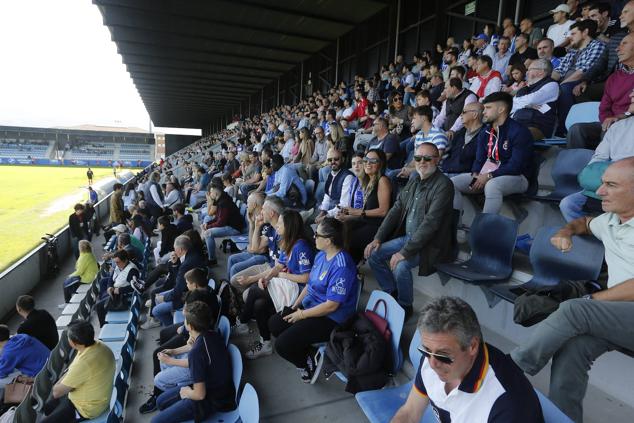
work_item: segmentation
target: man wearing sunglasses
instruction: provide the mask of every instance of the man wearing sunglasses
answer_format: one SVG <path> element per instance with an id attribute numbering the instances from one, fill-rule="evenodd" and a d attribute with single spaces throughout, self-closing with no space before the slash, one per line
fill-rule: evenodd
<path id="1" fill-rule="evenodd" d="M 513 103 L 513 98 L 509 93 L 497 92 L 486 97 L 482 102 L 484 106 L 483 121 L 487 124 L 477 140 L 476 157 L 470 173 L 464 173 L 452 178 L 455 188 L 454 208 L 462 211 L 462 194 L 479 194 L 484 193 L 485 199 L 483 212 L 497 214 L 501 209 L 504 196 L 517 193 L 522 193 L 527 190 L 532 169 L 533 155 L 533 139 L 529 130 L 523 125 L 509 117 Z"/>
<path id="2" fill-rule="evenodd" d="M 365 247 L 364 255 L 383 290 L 393 295 L 405 310 L 407 319 L 413 312 L 413 282 L 411 269 L 419 265 L 419 275 L 428 275 L 434 272 L 433 265 L 438 262 L 452 260 L 451 242 L 453 238 L 451 231 L 453 186 L 450 181 L 437 167 L 440 159 L 438 148 L 433 143 L 423 143 L 415 151 L 414 161 L 418 177 L 410 178 L 407 184 L 400 192 L 394 205 L 385 217 L 372 242 Z"/>
<path id="3" fill-rule="evenodd" d="M 439 421 L 455 423 L 479 422 L 498 423 L 543 423 L 544 419 L 539 400 L 531 384 L 508 355 L 483 341 L 480 326 L 474 311 L 464 300 L 454 297 L 440 297 L 423 307 L 417 328 L 421 336 L 421 345 L 418 349 L 423 355 L 416 374 L 414 384 L 405 403 L 392 418 L 392 423 L 419 423 L 426 409 L 430 404 Z"/>
<path id="4" fill-rule="evenodd" d="M 355 179 L 354 175 L 349 169 L 341 168 L 344 166 L 342 153 L 338 150 L 331 148 L 327 154 L 327 161 L 330 167 L 330 172 L 325 182 L 324 195 L 322 202 L 320 206 L 320 211 L 314 222 L 318 224 L 327 216 L 334 217 L 340 209 L 351 206 L 350 201 L 350 190 Z"/>

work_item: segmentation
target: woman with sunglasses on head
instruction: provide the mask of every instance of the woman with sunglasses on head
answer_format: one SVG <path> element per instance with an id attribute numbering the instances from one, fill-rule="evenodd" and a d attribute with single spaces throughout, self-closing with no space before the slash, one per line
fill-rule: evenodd
<path id="1" fill-rule="evenodd" d="M 275 229 L 277 234 L 280 238 L 279 242 L 280 252 L 279 258 L 271 269 L 260 274 L 249 278 L 253 281 L 258 281 L 256 285 L 250 287 L 240 319 L 241 322 L 247 322 L 253 318 L 256 320 L 260 334 L 260 339 L 244 354 L 247 358 L 252 359 L 271 354 L 273 350 L 271 342 L 268 321 L 270 317 L 284 308 L 293 304 L 307 280 L 313 264 L 314 255 L 313 248 L 308 241 L 304 239 L 304 224 L 300 214 L 294 210 L 287 210 L 280 215 Z"/>
<path id="2" fill-rule="evenodd" d="M 361 207 L 343 208 L 336 218 L 348 223 L 349 238 L 350 242 L 349 250 L 355 262 L 359 263 L 363 258 L 365 248 L 373 239 L 390 207 L 391 201 L 392 187 L 389 178 L 384 175 L 386 166 L 386 154 L 381 150 L 374 149 L 368 151 L 363 160 L 364 171 L 360 181 L 363 194 Z"/>
<path id="3" fill-rule="evenodd" d="M 333 328 L 348 319 L 356 310 L 358 295 L 357 271 L 351 256 L 344 249 L 344 232 L 343 223 L 331 217 L 327 217 L 318 225 L 315 235 L 316 246 L 319 251 L 316 257 L 306 285 L 293 305 L 282 312 L 274 314 L 269 320 L 269 329 L 276 338 L 276 350 L 280 356 L 294 364 L 300 373 L 302 380 L 307 383 L 311 382 L 315 373 L 315 365 L 311 352 L 311 344 L 328 341 Z"/>

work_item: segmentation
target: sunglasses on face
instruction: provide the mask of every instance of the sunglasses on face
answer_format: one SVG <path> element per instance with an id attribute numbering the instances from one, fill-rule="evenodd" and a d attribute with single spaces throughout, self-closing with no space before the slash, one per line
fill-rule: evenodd
<path id="1" fill-rule="evenodd" d="M 375 158 L 367 158 L 367 157 L 363 159 L 363 163 L 365 164 L 369 164 L 374 165 L 379 163 L 380 161 L 379 159 Z"/>
<path id="2" fill-rule="evenodd" d="M 438 156 L 426 155 L 415 155 L 414 158 L 415 161 L 418 162 L 422 161 L 429 162 Z"/>
<path id="3" fill-rule="evenodd" d="M 393 102 L 398 102 L 402 101 L 402 98 L 398 97 L 395 97 L 393 100 Z"/>
<path id="4" fill-rule="evenodd" d="M 451 365 L 455 361 L 451 358 L 445 355 L 433 353 L 429 351 L 428 351 L 422 346 L 418 346 L 418 350 L 424 357 L 428 359 L 432 357 L 440 362 L 444 364 Z"/>
<path id="5" fill-rule="evenodd" d="M 314 233 L 314 237 L 315 239 L 319 238 L 323 238 L 325 239 L 330 238 L 329 236 L 324 234 L 320 234 L 317 232 Z"/>
<path id="6" fill-rule="evenodd" d="M 327 158 L 327 162 L 338 162 L 342 159 L 340 158 L 336 157 L 338 158 Z"/>

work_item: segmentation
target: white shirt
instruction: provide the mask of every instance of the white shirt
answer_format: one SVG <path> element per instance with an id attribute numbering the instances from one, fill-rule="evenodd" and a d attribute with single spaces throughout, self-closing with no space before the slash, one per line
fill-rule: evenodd
<path id="1" fill-rule="evenodd" d="M 536 106 L 538 107 L 557 100 L 559 95 L 559 86 L 557 82 L 553 81 L 546 84 L 538 90 L 532 93 L 519 97 L 515 96 L 513 100 L 513 107 L 511 112 L 511 116 L 519 110 L 530 107 Z"/>
<path id="2" fill-rule="evenodd" d="M 634 156 L 634 144 L 629 137 L 634 133 L 634 118 L 630 117 L 616 122 L 612 124 L 597 147 L 593 156 L 590 161 L 590 163 L 598 161 L 615 161 Z M 628 142 L 623 141 L 628 140 Z"/>
<path id="3" fill-rule="evenodd" d="M 442 105 L 442 108 L 440 112 L 433 121 L 433 126 L 438 128 L 442 128 L 446 120 L 446 104 L 447 100 L 445 100 Z M 454 133 L 462 129 L 463 125 L 462 116 L 460 115 L 449 130 L 453 131 Z M 468 104 L 473 103 L 478 101 L 478 97 L 474 94 L 470 94 L 466 97 L 463 108 Z"/>
<path id="4" fill-rule="evenodd" d="M 355 176 L 353 175 L 348 175 L 343 182 L 340 199 L 338 204 L 332 204 L 333 202 L 328 193 L 324 193 L 324 196 L 319 210 L 326 211 L 329 216 L 333 217 L 337 211 L 337 207 L 341 208 L 344 207 L 350 207 L 350 190 L 352 186 Z M 334 178 L 338 172 L 337 173 L 331 172 L 331 174 L 333 177 L 333 184 L 334 182 Z"/>
<path id="5" fill-rule="evenodd" d="M 608 268 L 608 289 L 634 277 L 634 218 L 622 224 L 619 218 L 615 213 L 607 212 L 591 220 L 589 226 L 592 233 L 595 237 L 602 241 L 605 248 L 605 258 Z"/>
<path id="6" fill-rule="evenodd" d="M 164 207 L 170 207 L 181 202 L 180 194 L 179 194 L 178 190 L 174 189 L 173 190 L 169 192 L 165 198 L 164 203 Z"/>
<path id="7" fill-rule="evenodd" d="M 286 142 L 280 154 L 281 154 L 283 158 L 287 161 L 290 159 L 291 150 L 294 143 L 294 139 L 290 138 Z"/>
<path id="8" fill-rule="evenodd" d="M 570 29 L 570 26 L 576 22 L 569 20 L 561 24 L 554 24 L 550 26 L 547 32 L 546 36 L 554 41 L 554 46 L 557 47 L 566 41 L 566 38 Z"/>
<path id="9" fill-rule="evenodd" d="M 354 111 L 354 107 L 352 106 L 349 107 L 343 110 L 342 115 L 343 118 L 346 119 L 350 117 Z"/>

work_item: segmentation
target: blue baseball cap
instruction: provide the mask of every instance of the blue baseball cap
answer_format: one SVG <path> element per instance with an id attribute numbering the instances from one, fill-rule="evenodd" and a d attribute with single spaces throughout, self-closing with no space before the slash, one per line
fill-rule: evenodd
<path id="1" fill-rule="evenodd" d="M 486 34 L 482 33 L 477 35 L 472 38 L 474 40 L 483 40 L 488 42 L 489 41 L 489 37 Z"/>

